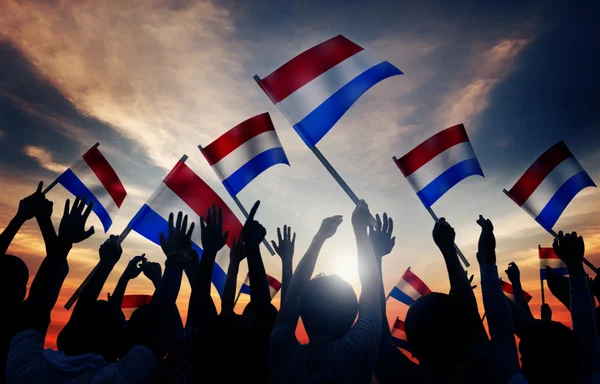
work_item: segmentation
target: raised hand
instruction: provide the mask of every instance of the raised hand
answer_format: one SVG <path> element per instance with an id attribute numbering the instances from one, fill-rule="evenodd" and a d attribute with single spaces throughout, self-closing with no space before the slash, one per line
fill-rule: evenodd
<path id="1" fill-rule="evenodd" d="M 254 218 L 258 208 L 260 204 L 260 201 L 256 201 L 250 212 L 247 220 L 242 231 L 242 235 L 244 239 L 244 243 L 248 246 L 254 247 L 259 245 L 265 237 L 267 232 L 265 228 L 257 221 Z"/>
<path id="2" fill-rule="evenodd" d="M 107 263 L 114 265 L 118 262 L 120 258 L 122 253 L 122 249 L 119 241 L 119 237 L 115 235 L 110 235 L 110 237 L 100 246 L 99 253 L 101 261 Z"/>
<path id="3" fill-rule="evenodd" d="M 242 235 L 240 234 L 239 238 L 236 238 L 236 235 L 234 235 L 233 240 L 232 247 L 231 247 L 229 256 L 230 258 L 230 263 L 235 263 L 233 264 L 239 265 L 246 257 L 246 252 L 244 246 Z"/>
<path id="4" fill-rule="evenodd" d="M 167 238 L 161 231 L 160 236 L 160 241 L 161 247 L 167 258 L 167 262 L 174 261 L 182 264 L 182 266 L 185 264 L 186 260 L 191 258 L 193 253 L 191 238 L 195 225 L 192 221 L 188 231 L 188 215 L 183 216 L 183 213 L 180 211 L 177 216 L 176 224 L 173 223 L 174 219 L 173 213 L 170 213 L 168 223 L 168 231 Z"/>
<path id="5" fill-rule="evenodd" d="M 570 271 L 584 272 L 582 263 L 585 252 L 585 246 L 582 236 L 577 236 L 577 232 L 567 233 L 565 236 L 561 230 L 553 243 L 554 251 L 561 260 L 566 264 Z"/>
<path id="6" fill-rule="evenodd" d="M 488 264 L 491 265 L 496 265 L 496 256 L 495 252 L 496 242 L 495 237 L 493 232 L 494 228 L 492 223 L 489 219 L 485 219 L 481 214 L 477 222 L 481 228 L 481 232 L 479 240 L 477 258 L 480 265 Z"/>
<path id="7" fill-rule="evenodd" d="M 541 309 L 541 319 L 545 321 L 551 321 L 552 319 L 552 311 L 549 305 L 547 304 L 542 304 Z"/>
<path id="8" fill-rule="evenodd" d="M 434 241 L 439 248 L 443 250 L 446 249 L 454 249 L 455 231 L 453 227 L 442 217 L 438 221 L 434 226 L 433 233 L 432 233 Z"/>
<path id="9" fill-rule="evenodd" d="M 52 213 L 52 208 L 53 204 L 48 200 L 42 192 L 43 182 L 40 181 L 36 190 L 34 193 L 26 197 L 20 201 L 17 213 L 17 217 L 22 221 L 26 221 L 34 217 L 50 217 Z"/>
<path id="10" fill-rule="evenodd" d="M 229 232 L 228 230 L 223 233 L 223 217 L 221 208 L 217 209 L 214 203 L 207 211 L 206 218 L 200 217 L 202 246 L 205 252 L 215 254 L 226 245 Z"/>
<path id="11" fill-rule="evenodd" d="M 85 198 L 76 198 L 71 209 L 70 207 L 70 199 L 66 199 L 64 211 L 59 227 L 59 239 L 69 244 L 78 243 L 91 237 L 95 232 L 93 225 L 87 230 L 85 230 L 85 225 L 93 207 L 93 200 L 90 203 L 84 211 L 86 199 Z"/>
<path id="12" fill-rule="evenodd" d="M 343 215 L 337 215 L 330 217 L 324 219 L 317 234 L 318 238 L 325 239 L 332 237 L 335 233 L 340 224 L 343 222 Z"/>
<path id="13" fill-rule="evenodd" d="M 472 285 L 474 278 L 474 274 L 472 274 L 468 280 L 469 284 L 470 286 L 471 284 L 471 289 L 473 289 L 473 290 L 477 288 L 477 285 Z M 468 275 L 467 271 L 465 271 L 465 275 L 466 274 Z"/>
<path id="14" fill-rule="evenodd" d="M 129 280 L 135 279 L 139 276 L 142 271 L 142 266 L 146 261 L 145 254 L 138 256 L 134 256 L 129 262 L 126 268 L 123 273 L 123 276 Z"/>
<path id="15" fill-rule="evenodd" d="M 378 213 L 376 216 L 376 227 L 370 227 L 369 234 L 369 238 L 372 245 L 375 256 L 380 258 L 390 253 L 395 245 L 395 237 L 392 237 L 393 227 L 393 221 L 391 217 L 388 218 L 387 213 L 383 212 L 383 223 Z"/>
<path id="16" fill-rule="evenodd" d="M 160 264 L 155 262 L 151 262 L 145 261 L 147 262 L 142 263 L 140 267 L 144 275 L 156 286 L 160 281 L 162 277 L 162 269 Z"/>
<path id="17" fill-rule="evenodd" d="M 278 244 L 272 241 L 272 245 L 274 249 L 281 258 L 283 262 L 291 262 L 293 258 L 296 235 L 296 233 L 294 233 L 292 238 L 291 232 L 291 228 L 284 224 L 283 233 L 283 238 L 281 232 L 281 228 L 277 228 Z"/>
<path id="18" fill-rule="evenodd" d="M 515 285 L 520 283 L 520 272 L 518 267 L 514 262 L 510 262 L 507 269 L 505 272 L 507 275 L 511 284 Z"/>
<path id="19" fill-rule="evenodd" d="M 360 200 L 359 204 L 357 205 L 352 214 L 352 220 L 351 218 L 352 223 L 355 228 L 365 228 L 369 227 L 372 223 L 372 217 L 369 210 L 368 204 L 364 200 Z"/>

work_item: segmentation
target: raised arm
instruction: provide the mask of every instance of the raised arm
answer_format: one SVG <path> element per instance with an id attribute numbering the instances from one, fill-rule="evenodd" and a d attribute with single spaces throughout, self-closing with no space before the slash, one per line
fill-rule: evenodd
<path id="1" fill-rule="evenodd" d="M 277 229 L 278 239 L 278 244 L 272 241 L 272 245 L 274 249 L 280 257 L 282 262 L 282 275 L 281 298 L 281 302 L 285 299 L 293 273 L 293 258 L 295 245 L 296 233 L 294 232 L 292 237 L 291 227 L 284 225 L 283 232 L 283 237 L 280 228 Z"/>
<path id="2" fill-rule="evenodd" d="M 152 283 L 155 289 L 157 289 L 162 279 L 162 269 L 160 264 L 156 262 L 145 261 L 140 266 L 143 273 Z M 196 257 L 196 253 L 192 254 L 192 258 Z M 185 266 L 184 269 L 185 271 Z"/>
<path id="3" fill-rule="evenodd" d="M 576 232 L 564 235 L 562 231 L 558 233 L 558 238 L 554 240 L 553 246 L 556 254 L 566 264 L 569 271 L 569 277 L 571 292 L 570 307 L 573 326 L 573 330 L 581 341 L 584 349 L 584 375 L 588 376 L 592 374 L 596 374 L 600 373 L 600 355 L 598 334 L 595 316 L 594 303 L 583 265 L 583 259 L 585 252 L 585 245 L 582 237 L 578 236 Z"/>
<path id="4" fill-rule="evenodd" d="M 230 260 L 222 299 L 221 312 L 221 316 L 227 315 L 231 315 L 234 313 L 236 289 L 237 287 L 237 280 L 240 262 L 245 258 L 245 248 L 241 234 L 238 239 L 234 234 L 233 243 L 229 253 Z"/>
<path id="5" fill-rule="evenodd" d="M 125 292 L 129 281 L 138 277 L 142 271 L 141 264 L 146 261 L 144 253 L 140 256 L 136 256 L 131 259 L 128 264 L 126 268 L 120 278 L 109 300 L 109 302 L 118 308 L 121 308 L 122 303 Z"/>
<path id="6" fill-rule="evenodd" d="M 515 302 L 532 320 L 534 317 L 530 308 L 525 298 L 521 283 L 520 276 L 520 272 L 518 267 L 516 263 L 512 262 L 508 264 L 508 268 L 505 271 L 513 288 L 513 294 L 515 298 Z"/>
<path id="7" fill-rule="evenodd" d="M 243 235 L 249 272 L 251 302 L 262 308 L 269 305 L 271 300 L 269 287 L 263 262 L 260 251 L 260 245 L 266 234 L 266 229 L 258 222 L 254 218 L 261 201 L 257 201 L 252 208 L 243 229 Z"/>
<path id="8" fill-rule="evenodd" d="M 214 205 L 207 212 L 206 217 L 200 217 L 202 245 L 203 249 L 190 298 L 186 326 L 198 326 L 204 321 L 211 321 L 217 317 L 217 312 L 214 303 L 210 294 L 213 268 L 218 251 L 225 246 L 229 232 L 223 233 L 223 225 L 222 210 Z"/>

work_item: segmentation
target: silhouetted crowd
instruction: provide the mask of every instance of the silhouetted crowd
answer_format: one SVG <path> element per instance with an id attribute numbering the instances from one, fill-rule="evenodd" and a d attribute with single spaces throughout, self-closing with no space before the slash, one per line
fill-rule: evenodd
<path id="1" fill-rule="evenodd" d="M 53 205 L 41 191 L 41 182 L 36 192 L 20 201 L 17 213 L 0 235 L 0 292 L 3 302 L 0 350 L 5 383 L 371 383 L 374 379 L 381 383 L 600 383 L 598 326 L 593 292 L 600 291 L 598 278 L 591 282 L 583 269 L 584 241 L 576 233 L 560 234 L 553 244 L 556 255 L 568 265 L 569 278 L 548 274 L 552 292 L 570 309 L 573 329 L 552 320 L 549 306 L 542 306 L 542 319 L 535 319 L 523 295 L 517 266 L 511 262 L 506 272 L 513 285 L 515 300 L 509 300 L 502 292 L 496 260 L 496 242 L 491 221 L 480 216 L 477 222 L 481 228 L 477 256 L 480 268 L 482 294 L 489 335 L 483 324 L 471 283 L 460 262 L 454 245 L 455 231 L 442 217 L 435 225 L 432 238 L 440 250 L 447 269 L 451 288 L 450 293 L 431 293 L 418 298 L 408 311 L 404 327 L 414 360 L 410 358 L 394 345 L 386 315 L 386 298 L 382 277 L 382 258 L 394 248 L 393 220 L 385 214 L 373 218 L 364 200 L 353 211 L 351 221 L 356 240 L 361 291 L 358 299 L 351 285 L 336 275 L 312 275 L 323 244 L 332 237 L 343 220 L 342 215 L 325 218 L 297 267 L 293 270 L 295 235 L 288 226 L 278 229 L 278 242 L 273 244 L 282 261 L 282 300 L 279 312 L 273 305 L 260 250 L 267 231 L 255 218 L 259 202 L 254 205 L 240 234 L 224 232 L 221 210 L 214 206 L 198 222 L 180 213 L 169 215 L 169 233 L 160 233 L 161 247 L 166 257 L 164 268 L 140 255 L 131 259 L 108 301 L 99 299 L 103 286 L 122 253 L 118 236 L 110 236 L 99 249 L 99 264 L 82 290 L 71 317 L 57 339 L 58 350 L 44 349 L 44 342 L 60 290 L 69 271 L 68 257 L 73 245 L 89 238 L 95 232 L 85 226 L 93 205 L 80 198 L 66 202 L 57 232 L 51 220 Z M 35 217 L 45 242 L 46 255 L 37 271 L 26 296 L 29 274 L 26 264 L 19 258 L 5 253 L 23 223 Z M 143 273 L 156 287 L 150 303 L 135 310 L 128 321 L 120 308 L 128 282 Z M 210 293 L 216 255 L 225 245 L 229 236 L 234 236 L 220 314 L 217 310 Z M 248 264 L 250 283 L 250 301 L 240 316 L 234 312 L 238 268 L 245 258 Z M 192 288 L 187 316 L 184 322 L 175 306 L 184 272 Z M 203 253 L 200 257 L 192 248 L 191 234 L 200 229 Z M 303 346 L 295 336 L 300 317 L 310 342 Z"/>

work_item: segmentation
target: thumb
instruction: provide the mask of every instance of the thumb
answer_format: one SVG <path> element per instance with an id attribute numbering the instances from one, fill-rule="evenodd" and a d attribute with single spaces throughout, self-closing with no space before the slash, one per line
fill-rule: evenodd
<path id="1" fill-rule="evenodd" d="M 85 240 L 92 236 L 95 232 L 95 230 L 94 226 L 92 226 L 85 232 L 82 240 Z"/>
<path id="2" fill-rule="evenodd" d="M 279 253 L 278 245 L 275 243 L 276 242 L 272 240 L 271 243 L 274 250 L 278 253 Z"/>

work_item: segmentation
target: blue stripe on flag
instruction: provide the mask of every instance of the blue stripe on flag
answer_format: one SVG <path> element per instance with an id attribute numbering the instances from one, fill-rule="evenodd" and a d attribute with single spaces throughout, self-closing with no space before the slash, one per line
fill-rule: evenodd
<path id="1" fill-rule="evenodd" d="M 448 169 L 418 192 L 417 195 L 425 206 L 429 207 L 434 204 L 437 200 L 455 185 L 469 176 L 476 175 L 484 176 L 483 172 L 477 159 L 470 159 L 458 163 Z"/>
<path id="2" fill-rule="evenodd" d="M 569 273 L 568 268 L 564 267 L 560 268 L 553 268 L 553 271 L 557 274 L 563 276 L 568 275 Z M 540 279 L 542 280 L 546 280 L 547 278 L 547 272 L 545 268 L 544 269 L 540 269 Z"/>
<path id="3" fill-rule="evenodd" d="M 289 162 L 282 147 L 276 147 L 265 151 L 257 155 L 233 173 L 227 179 L 223 180 L 223 184 L 232 197 L 238 193 L 257 176 L 270 167 L 280 163 L 289 165 Z"/>
<path id="4" fill-rule="evenodd" d="M 397 347 L 401 348 L 410 352 L 412 352 L 412 351 L 408 342 L 406 341 L 393 336 L 392 335 L 392 339 Z"/>
<path id="5" fill-rule="evenodd" d="M 413 304 L 414 303 L 414 299 L 413 299 L 405 293 L 396 287 L 394 287 L 391 292 L 389 296 L 409 306 Z"/>
<path id="6" fill-rule="evenodd" d="M 160 233 L 168 234 L 168 221 L 163 218 L 159 215 L 146 204 L 145 203 L 130 222 L 129 227 L 147 239 L 160 246 Z M 212 278 L 212 282 L 219 293 L 220 296 L 222 296 L 225 284 L 226 274 L 216 262 L 213 267 Z M 192 243 L 192 247 L 197 251 L 200 257 L 202 257 L 202 249 L 194 243 Z"/>
<path id="7" fill-rule="evenodd" d="M 346 84 L 299 122 L 293 127 L 303 140 L 307 146 L 311 147 L 317 144 L 347 111 L 366 91 L 379 82 L 389 77 L 403 74 L 400 70 L 388 62 L 382 62 L 367 70 Z"/>
<path id="8" fill-rule="evenodd" d="M 83 183 L 69 168 L 64 173 L 59 176 L 57 180 L 60 184 L 72 194 L 77 197 L 85 197 L 88 204 L 92 200 L 94 204 L 92 209 L 102 223 L 105 234 L 112 224 L 112 220 L 107 211 L 88 188 Z"/>
<path id="9" fill-rule="evenodd" d="M 250 295 L 250 286 L 249 286 L 245 284 L 244 283 L 241 287 L 240 292 L 245 294 Z"/>
<path id="10" fill-rule="evenodd" d="M 581 171 L 570 178 L 560 187 L 535 219 L 542 227 L 548 231 L 552 230 L 554 225 L 562 213 L 570 202 L 583 188 L 596 186 L 590 177 L 585 171 Z"/>

